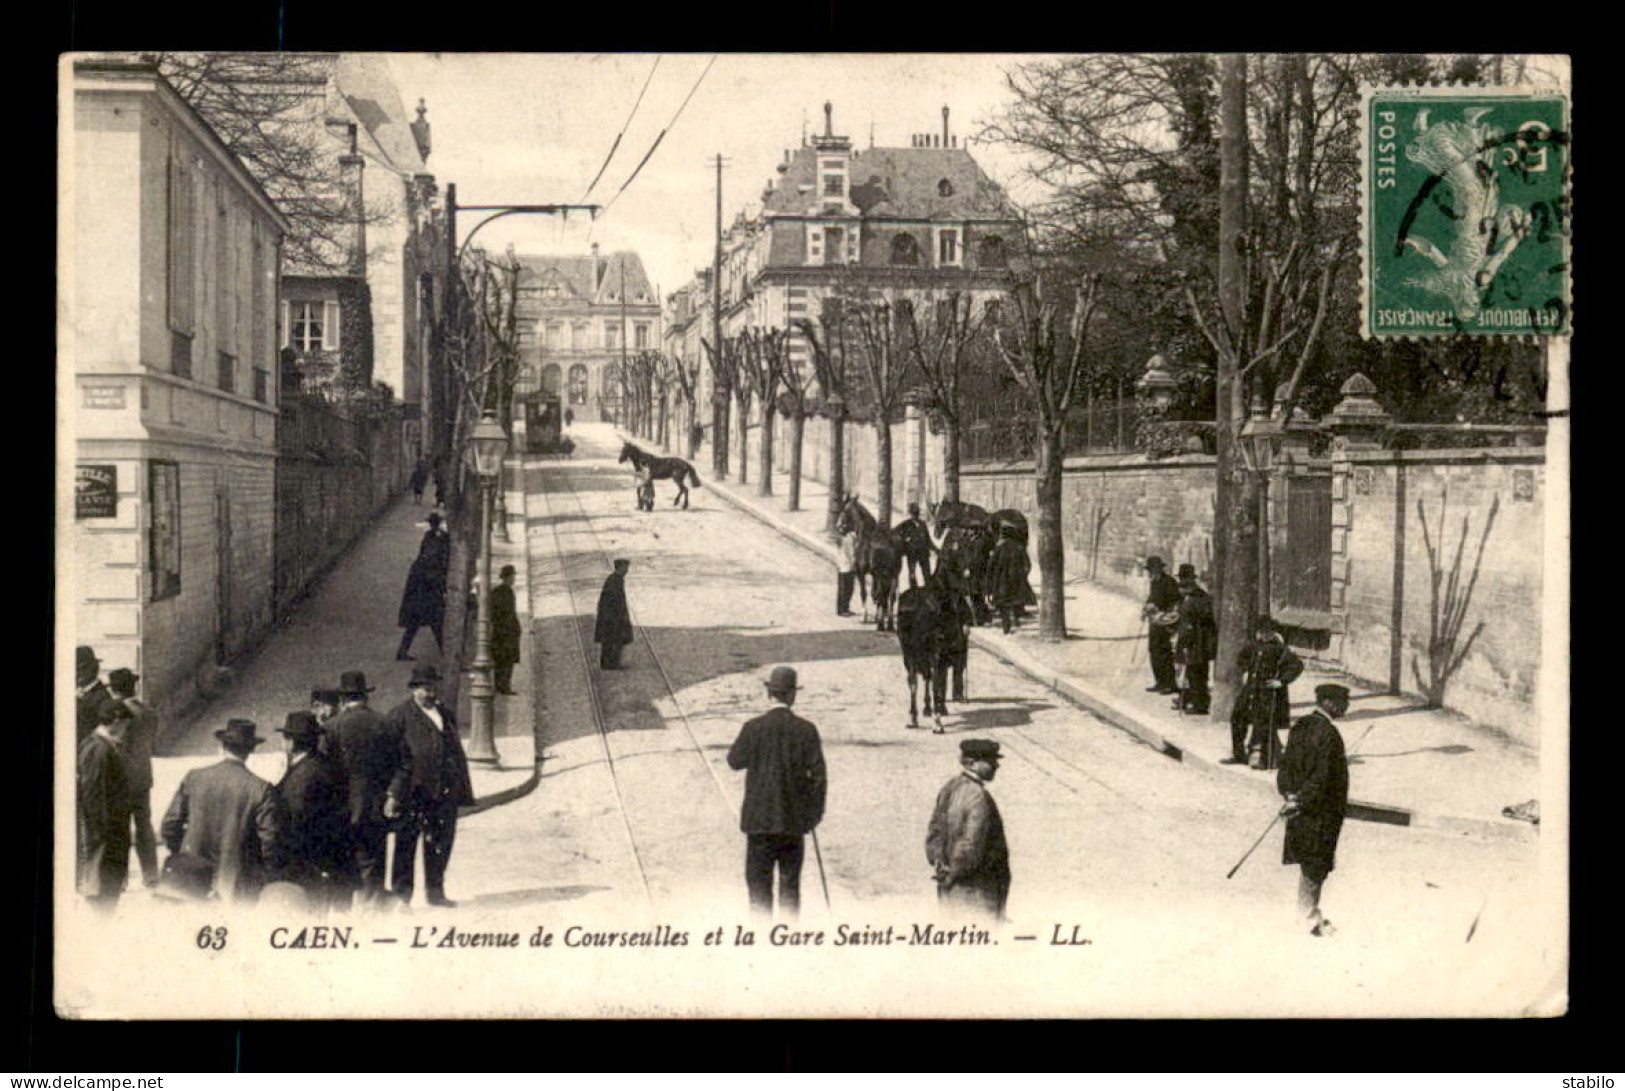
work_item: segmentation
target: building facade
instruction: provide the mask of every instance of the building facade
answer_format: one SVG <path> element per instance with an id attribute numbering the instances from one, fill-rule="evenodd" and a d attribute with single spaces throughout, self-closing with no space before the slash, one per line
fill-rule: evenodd
<path id="1" fill-rule="evenodd" d="M 541 256 L 515 255 L 520 265 L 517 304 L 521 374 L 516 395 L 557 395 L 576 420 L 621 420 L 624 398 L 619 363 L 640 352 L 658 352 L 662 346 L 661 304 L 636 252 L 618 251 L 606 255 L 594 244 L 589 255 Z"/>
<path id="2" fill-rule="evenodd" d="M 76 508 L 70 536 L 75 642 L 94 646 L 106 667 L 128 666 L 140 675 L 143 697 L 163 711 L 181 705 L 212 680 L 213 670 L 259 637 L 272 620 L 273 498 L 279 390 L 276 375 L 279 252 L 288 225 L 260 186 L 148 63 L 105 58 L 74 62 L 72 120 L 65 152 L 72 165 L 72 195 L 59 205 L 73 264 L 63 281 L 64 316 L 58 332 L 69 384 L 64 394 L 76 468 Z"/>

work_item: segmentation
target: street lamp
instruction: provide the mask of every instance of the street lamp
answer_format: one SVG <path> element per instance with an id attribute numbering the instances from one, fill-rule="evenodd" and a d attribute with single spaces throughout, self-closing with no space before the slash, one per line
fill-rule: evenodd
<path id="1" fill-rule="evenodd" d="M 1270 476 L 1274 463 L 1276 451 L 1283 433 L 1281 420 L 1266 414 L 1262 401 L 1254 402 L 1250 417 L 1239 433 L 1239 447 L 1245 469 L 1258 475 L 1258 524 L 1259 530 L 1258 553 L 1258 614 L 1271 614 L 1271 595 L 1269 498 Z"/>
<path id="2" fill-rule="evenodd" d="M 494 743 L 493 705 L 494 687 L 492 678 L 490 597 L 491 583 L 491 539 L 492 493 L 505 455 L 507 437 L 494 411 L 487 410 L 470 435 L 470 445 L 475 471 L 480 480 L 482 496 L 479 546 L 481 551 L 480 590 L 478 601 L 476 656 L 473 664 L 474 676 L 471 692 L 471 738 L 467 758 L 471 761 L 497 763 L 498 756 Z"/>

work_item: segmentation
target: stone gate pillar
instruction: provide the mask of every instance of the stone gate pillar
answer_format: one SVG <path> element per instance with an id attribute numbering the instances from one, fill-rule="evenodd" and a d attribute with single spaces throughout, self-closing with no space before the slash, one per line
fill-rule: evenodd
<path id="1" fill-rule="evenodd" d="M 1336 662 L 1343 662 L 1343 640 L 1347 631 L 1348 591 L 1353 571 L 1351 543 L 1356 498 L 1371 491 L 1371 467 L 1358 465 L 1357 456 L 1382 450 L 1383 432 L 1391 418 L 1374 398 L 1376 386 L 1362 374 L 1356 373 L 1341 386 L 1343 398 L 1322 423 L 1334 434 L 1331 449 L 1332 484 L 1331 601 L 1332 621 L 1328 656 Z"/>

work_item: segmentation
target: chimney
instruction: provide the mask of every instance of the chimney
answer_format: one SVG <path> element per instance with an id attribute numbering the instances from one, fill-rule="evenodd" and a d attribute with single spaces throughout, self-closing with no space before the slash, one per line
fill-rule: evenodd
<path id="1" fill-rule="evenodd" d="M 348 256 L 348 272 L 353 275 L 364 275 L 366 268 L 366 226 L 363 214 L 363 175 L 365 164 L 364 158 L 356 152 L 357 127 L 352 123 L 348 128 L 351 149 L 348 153 L 339 156 L 340 184 L 350 211 L 355 217 L 352 227 L 351 247 Z"/>
<path id="2" fill-rule="evenodd" d="M 950 113 L 948 105 L 943 105 L 942 110 L 943 127 L 942 130 L 942 147 L 949 147 L 949 117 Z"/>
<path id="3" fill-rule="evenodd" d="M 421 158 L 426 161 L 429 157 L 431 149 L 431 125 L 426 121 L 426 104 L 424 99 L 420 98 L 416 111 L 417 115 L 417 120 L 411 123 L 410 128 L 419 153 Z"/>
<path id="4" fill-rule="evenodd" d="M 829 137 L 833 137 L 832 118 L 832 114 L 833 110 L 831 101 L 826 101 L 824 108 L 826 123 L 824 136 Z"/>

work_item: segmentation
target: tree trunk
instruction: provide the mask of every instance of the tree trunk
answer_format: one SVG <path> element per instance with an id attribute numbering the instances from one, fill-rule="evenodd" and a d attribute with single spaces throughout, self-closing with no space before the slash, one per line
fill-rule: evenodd
<path id="1" fill-rule="evenodd" d="M 1257 590 L 1256 499 L 1238 455 L 1238 433 L 1246 414 L 1246 392 L 1237 351 L 1226 351 L 1219 354 L 1216 390 L 1216 479 L 1214 549 L 1215 575 L 1213 593 L 1217 614 L 1218 643 L 1212 683 L 1212 716 L 1216 721 L 1228 718 L 1240 682 L 1236 656 L 1249 637 Z M 1221 60 L 1221 141 L 1220 231 L 1218 263 L 1219 299 L 1227 326 L 1238 331 L 1244 328 L 1246 290 L 1240 245 L 1246 226 L 1247 161 L 1246 56 L 1232 53 Z"/>
<path id="2" fill-rule="evenodd" d="M 748 483 L 748 439 L 749 405 L 744 394 L 738 395 L 736 416 L 740 427 L 737 445 L 738 453 L 738 469 L 737 482 L 742 485 Z"/>
<path id="3" fill-rule="evenodd" d="M 960 470 L 961 462 L 960 439 L 961 434 L 960 425 L 956 417 L 945 415 L 943 438 L 943 489 L 942 500 L 952 502 L 958 502 L 960 498 Z"/>
<path id="4" fill-rule="evenodd" d="M 890 424 L 877 408 L 876 432 L 877 454 L 876 458 L 877 492 L 877 508 L 876 517 L 882 529 L 889 530 L 892 524 L 892 490 L 893 486 L 892 441 Z"/>
<path id="5" fill-rule="evenodd" d="M 800 495 L 802 448 L 805 422 L 803 409 L 798 403 L 793 410 L 790 421 L 788 460 L 788 496 L 787 511 L 800 511 Z"/>
<path id="6" fill-rule="evenodd" d="M 726 388 L 718 387 L 714 389 L 712 401 L 712 437 L 713 473 L 719 481 L 727 481 L 729 470 L 730 408 L 731 394 Z"/>
<path id="7" fill-rule="evenodd" d="M 825 531 L 833 536 L 836 530 L 846 489 L 844 467 L 844 419 L 835 416 L 830 423 L 830 457 L 828 511 Z"/>
<path id="8" fill-rule="evenodd" d="M 1035 496 L 1037 511 L 1036 548 L 1041 584 L 1037 633 L 1042 640 L 1063 641 L 1066 635 L 1064 572 L 1064 552 L 1062 534 L 1063 468 L 1064 424 L 1049 426 L 1040 421 L 1035 424 Z"/>
<path id="9" fill-rule="evenodd" d="M 775 415 L 769 402 L 764 400 L 759 441 L 760 440 L 758 495 L 767 496 L 772 495 L 774 421 Z"/>

